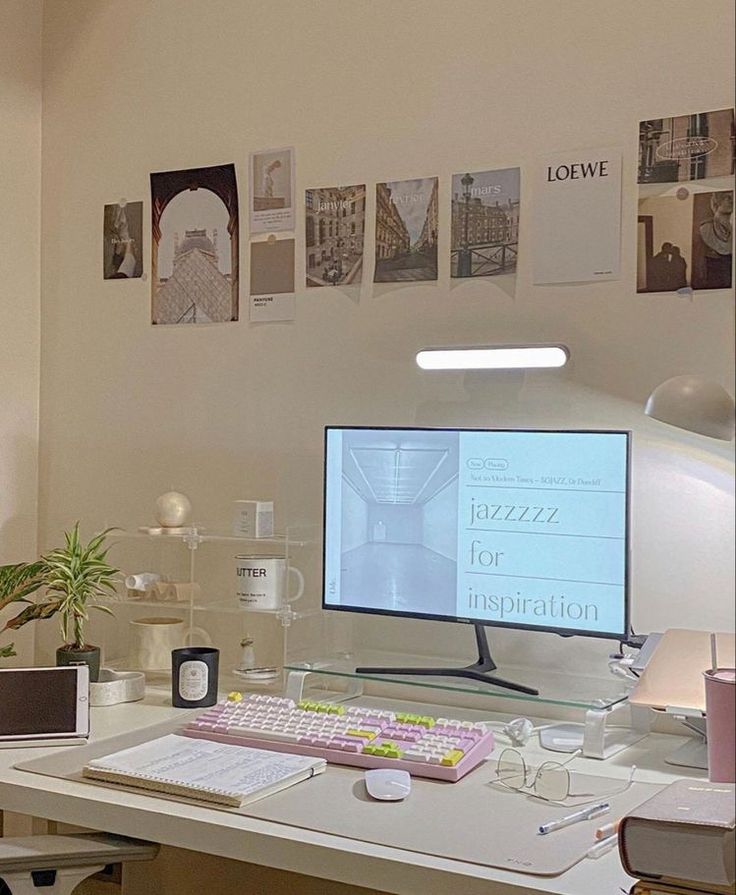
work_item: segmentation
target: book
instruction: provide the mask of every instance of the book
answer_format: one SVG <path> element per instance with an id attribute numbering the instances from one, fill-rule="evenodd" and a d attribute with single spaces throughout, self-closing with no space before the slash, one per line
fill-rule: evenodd
<path id="1" fill-rule="evenodd" d="M 325 759 L 189 738 L 175 734 L 171 734 L 91 761 L 82 770 L 84 777 L 109 783 L 126 785 L 172 795 L 193 798 L 231 807 L 241 807 L 325 771 Z"/>
<path id="2" fill-rule="evenodd" d="M 629 895 L 731 895 L 734 891 L 733 887 L 695 888 L 692 886 L 668 884 L 650 881 L 638 881 L 629 891 Z"/>
<path id="3" fill-rule="evenodd" d="M 736 788 L 733 784 L 681 779 L 670 784 L 623 818 L 619 830 L 620 856 L 626 872 L 651 884 L 656 892 L 658 885 L 693 889 L 699 892 L 728 892 L 733 890 L 736 879 L 735 853 L 736 839 Z"/>

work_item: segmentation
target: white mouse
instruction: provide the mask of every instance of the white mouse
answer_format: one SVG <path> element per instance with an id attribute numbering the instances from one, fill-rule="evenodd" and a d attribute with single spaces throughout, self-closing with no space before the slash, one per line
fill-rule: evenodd
<path id="1" fill-rule="evenodd" d="M 401 800 L 407 797 L 411 790 L 411 776 L 406 770 L 385 768 L 383 769 L 373 769 L 365 771 L 365 784 L 369 795 L 376 800 L 394 801 Z"/>

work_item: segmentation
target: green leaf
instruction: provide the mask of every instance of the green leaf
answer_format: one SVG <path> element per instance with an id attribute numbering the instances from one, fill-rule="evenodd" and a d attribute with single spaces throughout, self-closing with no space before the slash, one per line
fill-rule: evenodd
<path id="1" fill-rule="evenodd" d="M 14 643 L 11 643 L 3 647 L 0 647 L 0 659 L 5 658 L 10 658 L 17 655 L 14 649 Z"/>
<path id="2" fill-rule="evenodd" d="M 31 563 L 23 563 L 0 566 L 0 611 L 12 602 L 21 601 L 27 602 L 26 598 L 39 589 L 44 583 L 45 565 L 41 560 Z"/>
<path id="3" fill-rule="evenodd" d="M 35 620 L 47 619 L 56 613 L 60 607 L 60 603 L 56 601 L 43 602 L 45 603 L 32 604 L 28 606 L 20 613 L 12 619 L 7 622 L 2 630 L 16 630 L 28 623 Z"/>
<path id="4" fill-rule="evenodd" d="M 98 604 L 90 605 L 90 609 L 96 610 L 107 614 L 114 617 L 114 613 L 110 607 L 103 605 Z"/>

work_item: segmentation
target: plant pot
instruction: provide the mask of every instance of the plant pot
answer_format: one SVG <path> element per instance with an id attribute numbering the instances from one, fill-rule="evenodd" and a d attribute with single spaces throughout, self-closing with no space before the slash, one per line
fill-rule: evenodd
<path id="1" fill-rule="evenodd" d="M 90 646 L 83 649 L 76 649 L 69 646 L 65 645 L 60 647 L 56 650 L 56 666 L 68 666 L 86 664 L 89 668 L 89 672 L 90 682 L 97 682 L 99 677 L 100 665 L 100 648 L 95 646 Z"/>

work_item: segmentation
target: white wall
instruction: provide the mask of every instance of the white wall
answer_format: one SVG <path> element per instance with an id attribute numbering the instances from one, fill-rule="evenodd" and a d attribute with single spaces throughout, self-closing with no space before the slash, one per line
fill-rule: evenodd
<path id="1" fill-rule="evenodd" d="M 368 508 L 364 499 L 351 487 L 342 481 L 342 533 L 341 548 L 343 552 L 353 549 L 367 543 L 369 539 Z"/>
<path id="2" fill-rule="evenodd" d="M 40 307 L 41 75 L 41 0 L 2 0 L 0 7 L 0 193 L 2 200 L 0 231 L 0 564 L 35 559 L 37 527 Z M 13 662 L 20 665 L 32 656 L 33 630 L 29 627 L 11 637 L 7 634 L 0 635 L 0 647 L 13 640 L 19 655 Z M 0 615 L 0 628 L 11 614 L 10 608 Z"/>
<path id="3" fill-rule="evenodd" d="M 698 293 L 692 298 L 635 294 L 637 122 L 641 119 L 733 105 L 733 7 L 730 0 L 707 0 L 699 5 L 695 33 L 692 5 L 668 0 L 604 2 L 524 0 L 373 0 L 322 0 L 264 3 L 253 0 L 129 0 L 125 7 L 96 0 L 70 0 L 46 4 L 43 190 L 43 323 L 40 533 L 46 546 L 78 517 L 88 529 L 106 523 L 132 526 L 151 521 L 155 495 L 173 486 L 189 494 L 200 522 L 224 523 L 233 498 L 274 496 L 279 524 L 320 518 L 322 429 L 325 424 L 491 423 L 541 421 L 550 402 L 559 418 L 606 426 L 626 418 L 639 427 L 639 406 L 654 386 L 672 374 L 694 371 L 733 387 L 733 296 L 725 292 Z M 241 285 L 241 322 L 200 328 L 150 326 L 150 282 L 102 281 L 101 208 L 110 201 L 148 199 L 148 172 L 235 161 L 244 209 L 248 151 L 288 145 L 297 149 L 297 196 L 307 187 L 366 182 L 371 223 L 375 181 L 440 175 L 440 282 L 399 288 L 364 284 L 359 301 L 337 289 L 299 290 L 295 324 L 249 326 L 245 286 Z M 704 483 L 688 463 L 669 465 L 669 446 L 652 468 L 657 477 L 637 476 L 636 527 L 634 592 L 643 624 L 657 627 L 691 618 L 693 592 L 700 594 L 701 624 L 734 620 L 726 585 L 732 583 L 732 460 L 726 450 L 723 481 Z M 539 152 L 614 145 L 624 149 L 622 280 L 585 286 L 534 287 L 531 283 L 530 164 Z M 510 295 L 489 279 L 449 285 L 448 243 L 450 176 L 457 171 L 522 166 L 521 250 L 516 294 Z M 495 379 L 468 401 L 459 376 L 422 374 L 412 362 L 416 349 L 428 345 L 561 339 L 572 349 L 572 384 L 629 402 L 615 405 L 556 393 L 556 377 L 541 380 L 522 404 Z M 669 568 L 672 545 L 706 541 L 709 562 L 688 561 L 683 574 Z M 656 496 L 674 491 L 681 475 L 687 480 L 674 521 L 671 503 Z M 728 521 L 718 527 L 702 514 L 714 498 Z M 436 625 L 418 635 L 424 644 L 452 639 Z M 304 281 L 303 223 L 299 220 L 297 277 Z M 248 284 L 246 240 L 241 241 L 241 284 Z M 372 621 L 381 638 L 399 629 L 387 621 Z M 692 460 L 699 444 L 674 442 Z"/>

